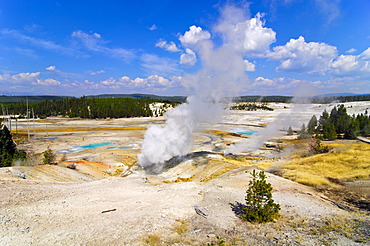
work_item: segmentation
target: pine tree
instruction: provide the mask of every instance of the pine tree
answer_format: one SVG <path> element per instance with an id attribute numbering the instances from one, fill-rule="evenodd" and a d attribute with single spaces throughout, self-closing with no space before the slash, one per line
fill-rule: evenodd
<path id="1" fill-rule="evenodd" d="M 242 214 L 242 218 L 250 222 L 265 223 L 272 221 L 279 217 L 280 205 L 275 203 L 272 197 L 272 185 L 266 182 L 266 176 L 262 170 L 258 174 L 254 169 L 251 175 L 252 175 L 252 179 L 249 183 L 249 186 L 245 200 L 246 200 L 246 206 L 244 209 L 244 214 Z"/>
<path id="2" fill-rule="evenodd" d="M 318 122 L 316 117 L 317 116 L 313 115 L 309 122 L 307 126 L 307 132 L 312 135 L 314 134 L 316 127 Z"/>
<path id="3" fill-rule="evenodd" d="M 11 132 L 8 130 L 7 126 L 0 123 L 0 167 L 10 166 L 15 159 L 18 158 L 25 158 L 25 153 L 23 152 L 19 152 L 17 149 L 15 142 L 13 141 Z"/>
<path id="4" fill-rule="evenodd" d="M 287 133 L 287 135 L 291 136 L 291 135 L 295 134 L 294 133 L 291 126 L 289 126 Z"/>

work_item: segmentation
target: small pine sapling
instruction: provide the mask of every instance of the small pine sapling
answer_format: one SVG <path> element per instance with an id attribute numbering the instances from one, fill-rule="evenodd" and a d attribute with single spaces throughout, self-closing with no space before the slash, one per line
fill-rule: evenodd
<path id="1" fill-rule="evenodd" d="M 56 155 L 50 147 L 48 147 L 43 153 L 44 158 L 43 156 L 42 164 L 47 165 L 47 164 L 56 165 L 57 163 L 55 162 L 56 158 Z"/>
<path id="2" fill-rule="evenodd" d="M 249 183 L 249 186 L 245 200 L 246 200 L 246 205 L 244 209 L 244 213 L 242 216 L 243 219 L 249 222 L 266 223 L 278 218 L 279 217 L 280 205 L 275 203 L 272 197 L 272 185 L 266 182 L 266 176 L 262 170 L 258 174 L 254 169 L 251 175 L 252 175 L 252 179 Z"/>

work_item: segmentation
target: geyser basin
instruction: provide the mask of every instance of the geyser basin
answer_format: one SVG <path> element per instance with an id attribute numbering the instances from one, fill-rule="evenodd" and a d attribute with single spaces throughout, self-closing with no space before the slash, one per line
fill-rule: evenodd
<path id="1" fill-rule="evenodd" d="M 104 143 L 99 143 L 86 145 L 78 146 L 74 146 L 70 149 L 61 150 L 59 151 L 55 151 L 58 153 L 77 153 L 86 150 L 94 149 L 97 148 L 109 145 L 113 145 L 112 144 L 111 142 L 102 142 Z"/>

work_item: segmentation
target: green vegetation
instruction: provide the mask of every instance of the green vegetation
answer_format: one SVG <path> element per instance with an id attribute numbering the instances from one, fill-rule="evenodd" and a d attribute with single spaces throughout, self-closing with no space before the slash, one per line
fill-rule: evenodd
<path id="1" fill-rule="evenodd" d="M 152 116 L 152 112 L 149 106 L 154 100 L 148 99 L 116 98 L 105 98 L 105 99 L 81 97 L 82 98 L 68 98 L 63 100 L 53 101 L 46 100 L 34 103 L 29 103 L 28 109 L 33 109 L 36 118 L 37 117 L 43 118 L 51 116 L 57 116 L 76 117 L 93 119 L 98 118 L 116 118 L 135 117 Z M 23 101 L 15 104 L 6 105 L 7 111 L 12 114 L 20 114 L 24 116 L 27 114 L 27 107 L 26 102 Z"/>
<path id="2" fill-rule="evenodd" d="M 266 176 L 262 170 L 258 174 L 254 169 L 251 175 L 252 175 L 252 179 L 249 183 L 249 187 L 247 191 L 246 201 L 246 205 L 244 214 L 242 214 L 242 218 L 247 221 L 251 222 L 264 223 L 270 222 L 279 217 L 280 205 L 275 203 L 272 197 L 272 185 L 266 182 Z"/>
<path id="3" fill-rule="evenodd" d="M 273 111 L 274 109 L 267 106 L 265 105 L 267 104 L 261 104 L 259 105 L 255 103 L 247 103 L 245 104 L 240 104 L 230 107 L 231 110 L 244 110 L 249 111 L 264 110 Z"/>
<path id="4" fill-rule="evenodd" d="M 47 165 L 47 164 L 52 165 L 56 165 L 55 159 L 56 161 L 56 155 L 53 150 L 48 147 L 43 153 L 43 157 L 42 164 Z"/>
<path id="5" fill-rule="evenodd" d="M 0 103 L 3 104 L 7 104 L 25 102 L 28 100 L 29 104 L 30 103 L 47 100 L 62 100 L 68 98 L 67 96 L 0 96 Z"/>
<path id="6" fill-rule="evenodd" d="M 360 135 L 365 137 L 370 136 L 370 118 L 367 111 L 363 114 L 356 115 L 351 116 L 347 114 L 346 109 L 343 104 L 338 107 L 333 108 L 330 114 L 325 110 L 317 121 L 316 116 L 313 116 L 308 124 L 307 129 L 303 126 L 300 133 L 299 139 L 304 139 L 309 138 L 313 135 L 320 139 L 334 140 L 338 138 L 347 139 L 356 139 L 356 137 Z"/>
<path id="7" fill-rule="evenodd" d="M 26 158 L 26 152 L 17 150 L 16 144 L 13 140 L 11 132 L 8 130 L 7 126 L 0 123 L 0 167 L 11 166 L 13 162 L 14 161 L 18 159 L 22 160 Z"/>
<path id="8" fill-rule="evenodd" d="M 370 101 L 370 94 L 366 94 L 368 95 L 358 95 L 340 96 L 333 96 L 315 97 L 311 98 L 311 103 L 331 103 L 335 101 L 343 103 L 344 102 L 363 101 Z"/>

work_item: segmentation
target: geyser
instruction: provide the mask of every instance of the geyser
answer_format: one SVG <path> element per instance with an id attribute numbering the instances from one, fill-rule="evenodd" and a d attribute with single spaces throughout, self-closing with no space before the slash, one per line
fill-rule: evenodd
<path id="1" fill-rule="evenodd" d="M 227 97 L 235 96 L 245 89 L 247 83 L 246 70 L 250 69 L 250 63 L 243 58 L 249 54 L 261 53 L 268 51 L 269 43 L 263 42 L 258 42 L 258 38 L 262 35 L 269 37 L 272 43 L 275 39 L 275 34 L 271 29 L 263 27 L 260 13 L 254 18 L 246 18 L 244 10 L 231 6 L 227 6 L 222 10 L 220 20 L 214 29 L 222 39 L 222 44 L 217 46 L 211 41 L 211 33 L 193 25 L 184 35 L 179 38 L 183 47 L 193 51 L 201 61 L 202 67 L 197 73 L 185 75 L 181 81 L 182 85 L 194 92 L 187 99 L 185 103 L 173 109 L 166 114 L 167 119 L 164 126 L 151 125 L 145 133 L 141 152 L 138 156 L 138 162 L 144 168 L 153 172 L 162 172 L 165 162 L 176 156 L 183 156 L 191 151 L 192 143 L 192 135 L 194 130 L 198 129 L 205 123 L 214 123 L 218 121 L 223 112 Z"/>

